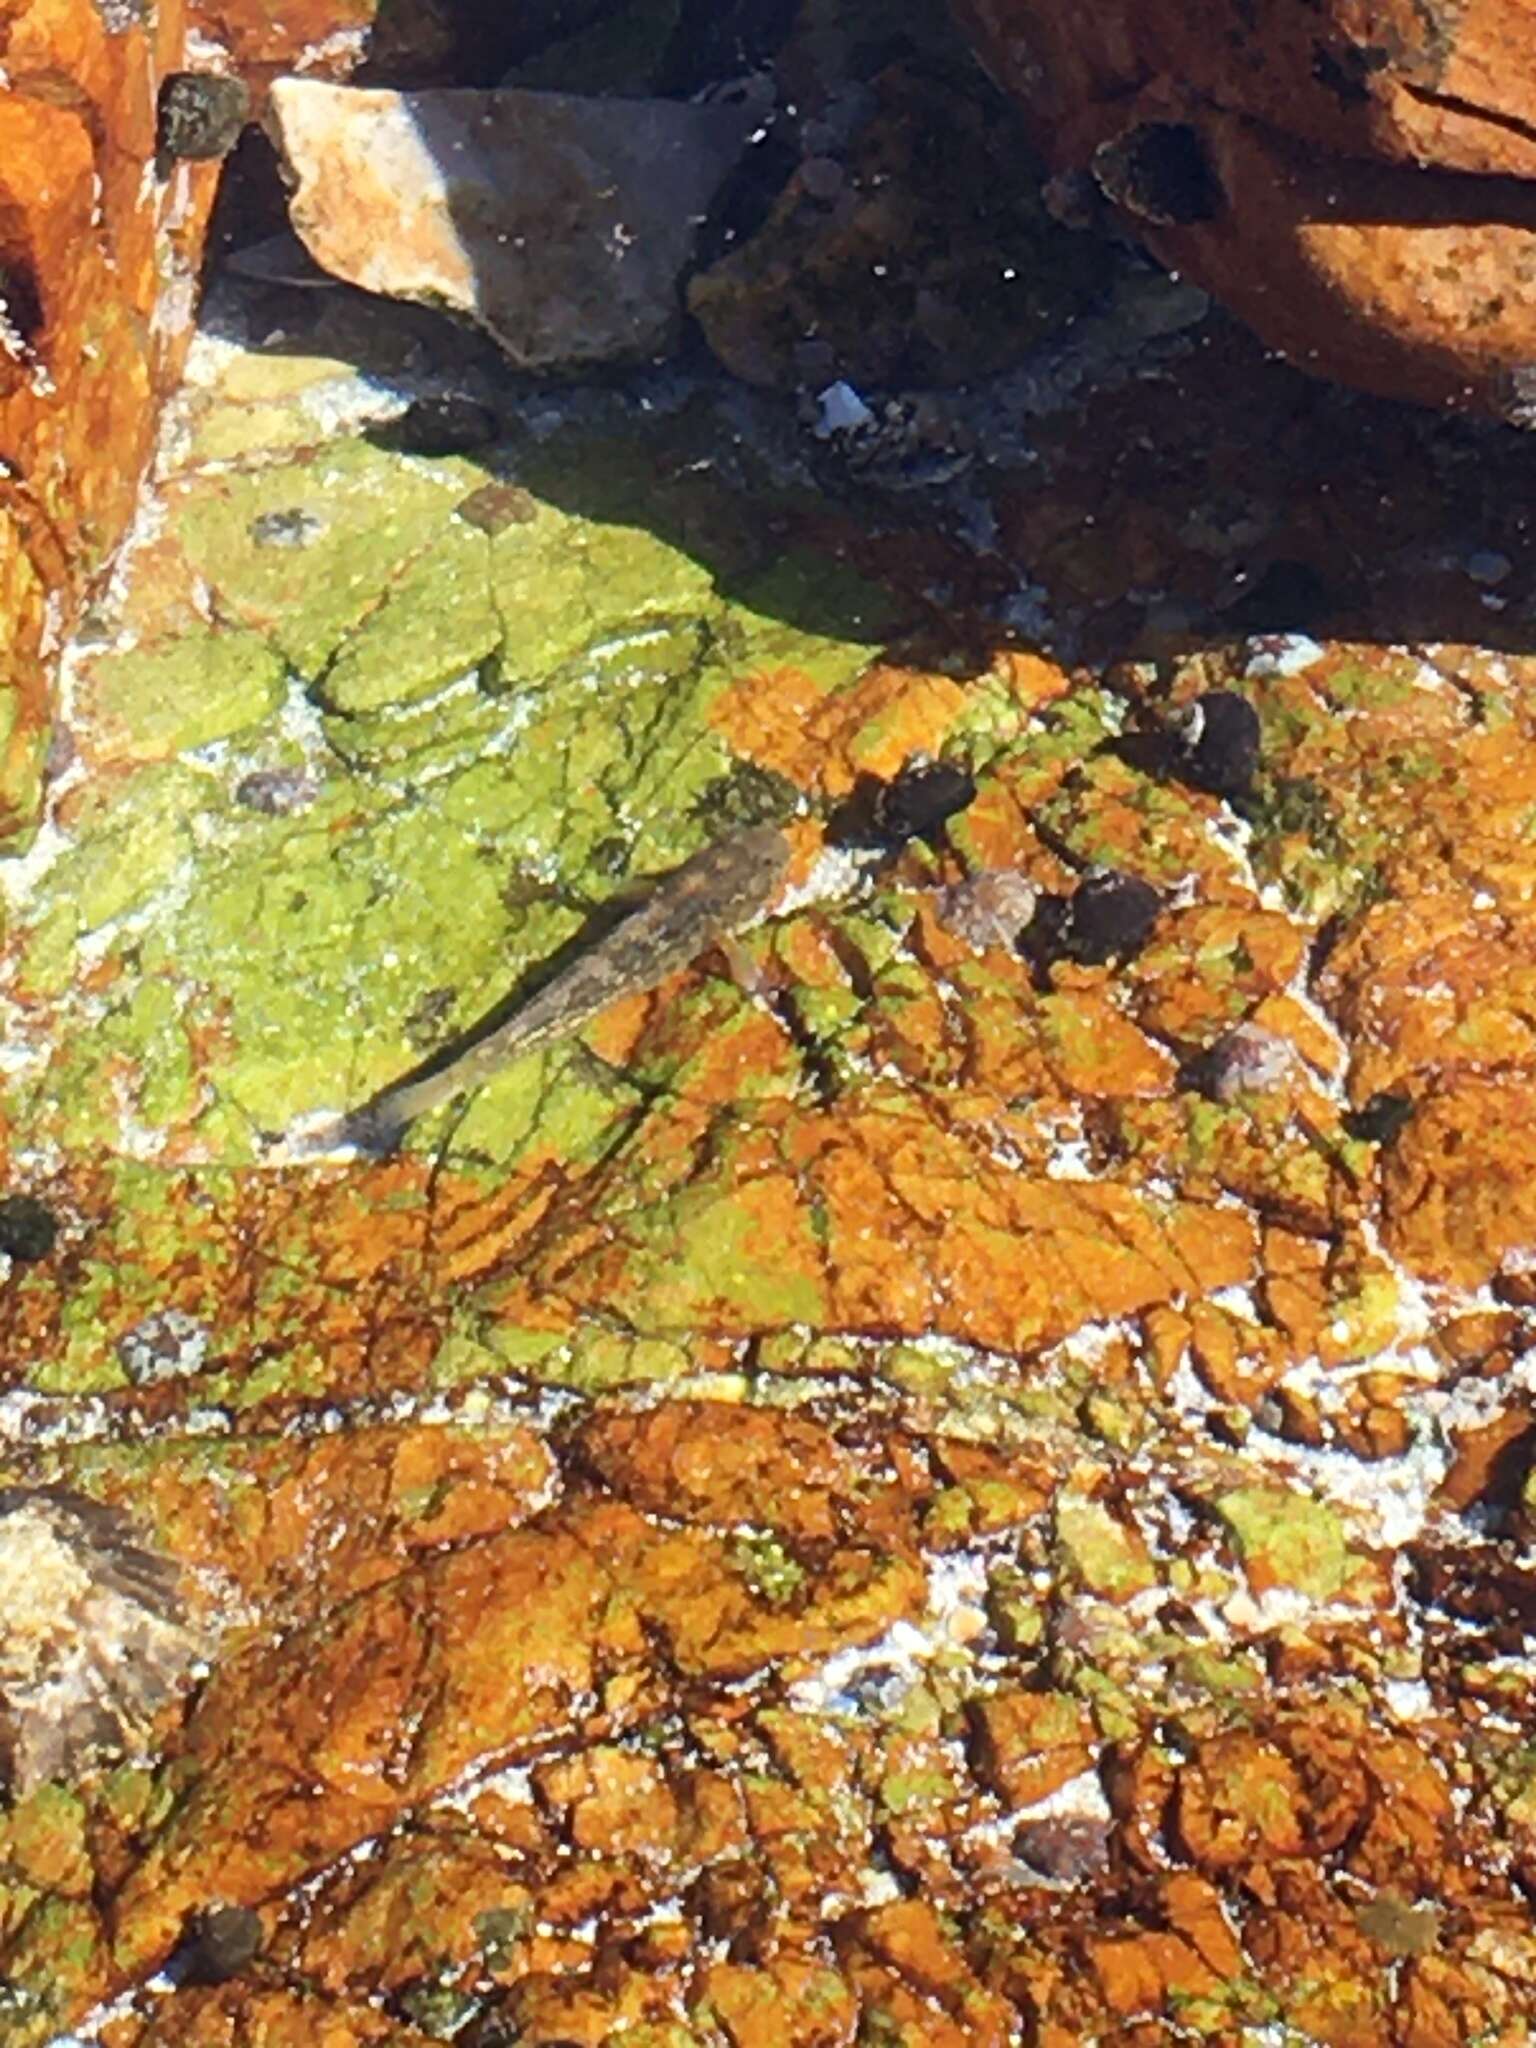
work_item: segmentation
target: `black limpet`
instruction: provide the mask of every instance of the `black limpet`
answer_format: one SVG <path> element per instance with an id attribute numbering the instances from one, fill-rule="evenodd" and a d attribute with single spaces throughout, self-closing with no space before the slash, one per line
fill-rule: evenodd
<path id="1" fill-rule="evenodd" d="M 897 844 L 913 838 L 930 839 L 942 829 L 950 817 L 971 805 L 977 791 L 973 775 L 955 763 L 937 762 L 903 769 L 877 795 L 874 807 L 874 821 L 882 835 Z"/>
<path id="2" fill-rule="evenodd" d="M 326 522 L 321 516 L 301 506 L 271 509 L 255 516 L 249 523 L 247 531 L 254 545 L 273 548 L 296 549 L 309 546 L 325 528 Z"/>
<path id="3" fill-rule="evenodd" d="M 1065 916 L 1057 945 L 1058 954 L 1084 965 L 1102 965 L 1137 954 L 1146 944 L 1164 907 L 1161 893 L 1145 880 L 1119 871 L 1105 870 L 1087 876 L 1065 905 Z"/>
<path id="4" fill-rule="evenodd" d="M 0 1252 L 20 1262 L 34 1262 L 47 1257 L 55 1246 L 59 1229 L 58 1220 L 44 1202 L 33 1196 L 18 1194 L 0 1199 Z"/>
<path id="5" fill-rule="evenodd" d="M 250 117 L 251 103 L 248 87 L 237 77 L 189 71 L 174 71 L 162 78 L 157 101 L 157 151 L 162 158 L 207 161 L 226 156 L 233 148 Z"/>
<path id="6" fill-rule="evenodd" d="M 1360 1141 L 1376 1144 L 1390 1143 L 1412 1118 L 1416 1106 L 1412 1098 L 1404 1093 L 1392 1091 L 1377 1091 L 1360 1108 L 1346 1113 L 1342 1120 L 1343 1126 L 1349 1136 Z"/>
<path id="7" fill-rule="evenodd" d="M 183 1944 L 173 1958 L 168 1972 L 178 1984 L 205 1985 L 221 1984 L 241 1975 L 259 1955 L 266 1939 L 261 1916 L 251 1907 L 227 1905 L 208 1909 L 197 1916 Z"/>
<path id="8" fill-rule="evenodd" d="M 498 418 L 492 407 L 459 393 L 416 398 L 401 414 L 374 430 L 369 437 L 374 443 L 400 453 L 433 458 L 470 452 L 496 440 L 499 430 Z"/>
<path id="9" fill-rule="evenodd" d="M 1259 764 L 1261 737 L 1260 719 L 1251 702 L 1233 691 L 1210 691 L 1176 712 L 1170 720 L 1175 756 L 1175 771 L 1184 782 L 1222 798 L 1239 798 L 1249 793 Z"/>

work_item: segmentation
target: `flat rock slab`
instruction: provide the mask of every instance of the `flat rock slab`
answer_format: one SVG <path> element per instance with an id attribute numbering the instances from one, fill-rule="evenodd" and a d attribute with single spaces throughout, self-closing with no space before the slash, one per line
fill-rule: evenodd
<path id="1" fill-rule="evenodd" d="M 678 281 L 715 194 L 746 146 L 761 109 L 747 98 L 702 106 L 663 100 L 602 100 L 518 90 L 398 92 L 344 89 L 290 77 L 272 89 L 272 126 L 295 186 L 291 219 L 312 256 L 330 273 L 372 292 L 445 306 L 476 319 L 520 368 L 542 368 L 663 356 L 676 341 L 681 315 Z"/>

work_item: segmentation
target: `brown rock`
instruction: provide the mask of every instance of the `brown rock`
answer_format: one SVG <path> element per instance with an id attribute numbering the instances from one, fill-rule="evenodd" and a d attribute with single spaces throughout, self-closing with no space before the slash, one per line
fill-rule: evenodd
<path id="1" fill-rule="evenodd" d="M 825 1571 L 808 1577 L 800 1610 L 790 1615 L 752 1590 L 723 1543 L 690 1531 L 655 1531 L 630 1508 L 606 1501 L 439 1555 L 342 1606 L 332 1618 L 223 1666 L 201 1699 L 187 1735 L 198 1786 L 118 1897 L 118 1935 L 123 1959 L 164 1951 L 186 1911 L 217 1891 L 231 1904 L 260 1898 L 465 1773 L 477 1760 L 532 1753 L 581 1724 L 599 1690 L 617 1729 L 654 1707 L 656 1664 L 695 1682 L 731 1682 L 790 1654 L 813 1659 L 844 1644 L 869 1641 L 924 1602 L 924 1577 L 914 1565 L 834 1552 Z M 617 1821 L 595 1780 L 568 1790 L 594 1840 Z M 644 1825 L 672 1825 L 667 1793 Z M 595 1910 L 583 1888 L 572 1920 Z"/>
<path id="2" fill-rule="evenodd" d="M 1454 1433 L 1454 1457 L 1439 1490 L 1439 1501 L 1459 1511 L 1474 1505 L 1509 1507 L 1516 1503 L 1536 1445 L 1536 1414 L 1528 1403 L 1516 1399 L 1486 1423 L 1468 1425 Z"/>
<path id="3" fill-rule="evenodd" d="M 1532 405 L 1528 366 L 1536 356 L 1536 151 L 1529 0 L 1472 0 L 1460 6 L 1328 0 L 1301 10 L 1281 0 L 1192 8 L 1183 0 L 1112 0 L 1091 9 L 1064 9 L 1046 0 L 955 0 L 994 73 L 1025 100 L 1056 169 L 1085 173 L 1163 260 L 1209 287 L 1297 365 L 1387 394 L 1434 403 L 1471 403 L 1520 419 Z"/>
<path id="4" fill-rule="evenodd" d="M 977 1774 L 1014 1808 L 1032 1805 L 1092 1766 L 1091 1727 L 1080 1705 L 1065 1694 L 1006 1692 L 976 1702 L 972 1712 Z"/>

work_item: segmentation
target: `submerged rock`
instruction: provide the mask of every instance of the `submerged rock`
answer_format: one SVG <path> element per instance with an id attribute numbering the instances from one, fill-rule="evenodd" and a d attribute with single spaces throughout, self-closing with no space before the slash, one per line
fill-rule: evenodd
<path id="1" fill-rule="evenodd" d="M 714 195 L 746 146 L 762 109 L 747 97 L 698 105 L 658 100 L 607 100 L 512 90 L 401 93 L 338 88 L 290 77 L 274 84 L 271 101 L 273 128 L 294 186 L 292 221 L 310 254 L 331 274 L 373 292 L 447 307 L 477 321 L 520 368 L 540 368 L 664 356 L 680 334 L 679 278 Z"/>
<path id="2" fill-rule="evenodd" d="M 1211 12 L 1177 0 L 1116 0 L 1087 9 L 1065 9 L 1049 0 L 957 0 L 982 58 L 1028 107 L 1058 180 L 1082 173 L 1165 263 L 1205 285 L 1298 366 L 1394 397 L 1482 407 L 1525 423 L 1531 414 L 1536 311 L 1527 283 L 1536 253 L 1536 150 L 1530 65 L 1513 54 L 1532 35 L 1528 10 L 1507 0 L 1475 0 L 1455 9 L 1400 0 L 1368 9 L 1340 0 L 1299 8 L 1273 0 Z"/>
<path id="3" fill-rule="evenodd" d="M 986 93 L 893 64 L 867 88 L 868 116 L 835 155 L 817 146 L 800 162 L 761 228 L 692 281 L 688 301 L 712 350 L 735 374 L 753 383 L 790 389 L 806 379 L 808 348 L 823 353 L 829 370 L 860 383 L 952 383 L 997 371 L 1070 319 L 1100 279 L 1102 253 L 1050 220 L 1026 177 L 1010 176 L 1019 137 L 1008 110 Z"/>

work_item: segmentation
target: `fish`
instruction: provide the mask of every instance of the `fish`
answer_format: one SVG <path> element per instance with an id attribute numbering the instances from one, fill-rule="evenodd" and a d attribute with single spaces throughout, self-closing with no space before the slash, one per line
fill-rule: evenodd
<path id="1" fill-rule="evenodd" d="M 790 861 L 790 843 L 778 825 L 754 825 L 719 838 L 657 882 L 643 901 L 490 1031 L 474 1038 L 445 1063 L 429 1062 L 302 1141 L 303 1154 L 346 1148 L 382 1155 L 396 1150 L 410 1125 L 431 1110 L 485 1083 L 514 1057 L 572 1035 L 612 1003 L 652 989 L 718 941 L 735 935 L 767 908 L 777 895 Z"/>

